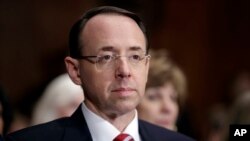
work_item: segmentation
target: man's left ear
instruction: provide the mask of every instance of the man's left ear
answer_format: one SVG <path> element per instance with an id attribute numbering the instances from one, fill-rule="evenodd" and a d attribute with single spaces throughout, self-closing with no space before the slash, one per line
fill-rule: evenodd
<path id="1" fill-rule="evenodd" d="M 66 67 L 68 73 L 71 79 L 75 84 L 80 85 L 82 84 L 80 77 L 79 62 L 79 61 L 69 56 L 67 56 L 64 60 Z"/>

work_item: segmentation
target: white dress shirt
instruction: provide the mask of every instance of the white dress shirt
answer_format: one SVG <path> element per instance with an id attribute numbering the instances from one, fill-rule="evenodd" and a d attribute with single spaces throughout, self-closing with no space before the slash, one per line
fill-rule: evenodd
<path id="1" fill-rule="evenodd" d="M 92 137 L 93 141 L 112 141 L 116 136 L 120 134 L 120 131 L 110 123 L 108 121 L 97 115 L 88 109 L 84 103 L 82 103 L 82 111 L 88 126 L 90 132 Z M 138 117 L 136 109 L 135 112 L 136 113 L 134 118 L 125 129 L 123 133 L 126 133 L 132 136 L 134 140 L 135 141 L 140 141 L 140 139 L 138 127 Z"/>

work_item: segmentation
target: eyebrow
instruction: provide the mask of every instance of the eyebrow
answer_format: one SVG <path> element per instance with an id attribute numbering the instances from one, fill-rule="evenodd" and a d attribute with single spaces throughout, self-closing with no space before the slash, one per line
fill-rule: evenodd
<path id="1" fill-rule="evenodd" d="M 115 48 L 112 46 L 105 46 L 101 48 L 100 51 L 115 51 Z M 128 48 L 130 49 L 128 50 L 135 51 L 143 51 L 141 47 L 139 46 L 132 46 Z"/>
<path id="2" fill-rule="evenodd" d="M 132 46 L 132 48 L 131 46 L 129 50 L 136 51 L 143 51 L 141 47 L 139 46 Z"/>
<path id="3" fill-rule="evenodd" d="M 113 51 L 114 49 L 114 47 L 110 46 L 105 46 L 100 49 L 102 51 Z"/>

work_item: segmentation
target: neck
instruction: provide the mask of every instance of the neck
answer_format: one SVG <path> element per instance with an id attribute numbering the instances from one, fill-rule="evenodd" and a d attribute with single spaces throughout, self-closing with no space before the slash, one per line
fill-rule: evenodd
<path id="1" fill-rule="evenodd" d="M 107 112 L 101 110 L 96 106 L 86 100 L 84 102 L 87 108 L 97 115 L 101 117 L 109 122 L 121 132 L 123 132 L 130 122 L 134 119 L 136 111 L 134 109 L 126 113 L 120 113 L 115 111 Z"/>

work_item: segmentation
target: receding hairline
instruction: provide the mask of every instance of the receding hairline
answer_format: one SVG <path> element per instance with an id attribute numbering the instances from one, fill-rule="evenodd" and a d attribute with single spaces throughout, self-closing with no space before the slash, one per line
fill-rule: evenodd
<path id="1" fill-rule="evenodd" d="M 118 15 L 130 18 L 131 19 L 136 23 L 145 35 L 146 35 L 146 31 L 145 26 L 143 23 L 143 22 L 140 17 L 136 14 L 125 9 L 119 8 L 120 7 L 106 6 L 101 6 L 87 11 L 79 20 L 81 23 L 80 27 L 82 31 L 85 27 L 86 23 L 92 19 L 93 18 L 99 15 Z"/>
<path id="2" fill-rule="evenodd" d="M 120 8 L 111 6 L 100 6 L 102 7 L 98 7 L 91 9 L 84 13 L 84 15 L 79 19 L 75 23 L 72 27 L 70 31 L 69 41 L 70 55 L 72 57 L 76 58 L 80 55 L 80 50 L 84 47 L 82 43 L 84 42 L 80 42 L 79 38 L 85 28 L 87 23 L 94 17 L 100 15 L 112 15 L 112 14 L 124 16 L 129 18 L 135 22 L 142 32 L 144 36 L 146 45 L 146 51 L 148 54 L 149 47 L 148 43 L 148 39 L 146 31 L 146 28 L 142 20 L 137 14 L 132 12 L 125 9 Z"/>
<path id="3" fill-rule="evenodd" d="M 117 16 L 125 18 L 128 20 L 131 20 L 128 22 L 133 22 L 134 25 L 137 26 L 137 27 L 141 32 L 144 37 L 144 39 L 146 47 L 145 49 L 147 50 L 147 37 L 146 37 L 144 32 L 140 27 L 136 21 L 132 18 L 126 15 L 119 13 L 112 12 L 108 12 L 104 13 L 100 13 L 91 17 L 91 18 L 86 21 L 85 20 L 84 27 L 81 27 L 80 34 L 79 33 L 79 44 L 82 49 L 84 46 L 84 38 L 81 38 L 80 37 L 82 37 L 84 32 L 87 29 L 85 28 L 89 28 L 90 24 L 96 23 L 95 24 L 100 24 L 103 19 L 99 19 L 97 18 L 107 17 L 109 18 L 111 16 Z M 97 25 L 93 25 L 95 26 Z M 98 21 L 95 21 L 96 20 Z"/>
<path id="4" fill-rule="evenodd" d="M 88 25 L 90 21 L 94 21 L 92 20 L 98 18 L 96 17 L 109 16 L 119 16 L 129 19 L 135 23 L 142 32 L 144 35 L 144 31 L 142 30 L 141 29 L 137 22 L 132 18 L 126 15 L 119 13 L 110 12 L 108 13 L 100 13 L 96 15 L 95 15 L 89 19 L 86 19 L 85 23 L 84 21 L 84 26 L 82 23 L 81 28 L 80 34 L 82 31 L 83 33 L 83 31 L 87 25 Z"/>

